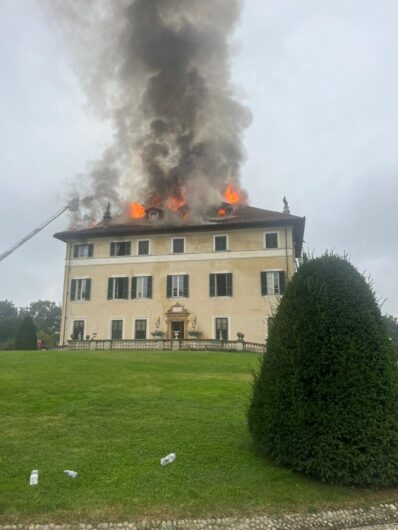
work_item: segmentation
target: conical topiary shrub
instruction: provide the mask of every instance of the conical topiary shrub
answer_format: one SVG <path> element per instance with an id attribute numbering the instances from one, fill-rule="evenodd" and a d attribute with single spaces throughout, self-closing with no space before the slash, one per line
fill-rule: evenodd
<path id="1" fill-rule="evenodd" d="M 259 372 L 254 381 L 252 398 L 248 412 L 249 429 L 261 450 L 280 464 L 292 470 L 303 472 L 329 482 L 365 486 L 384 486 L 398 483 L 398 408 L 397 363 L 373 291 L 366 281 L 346 259 L 330 255 L 305 262 L 289 283 L 276 313 L 269 335 L 267 349 Z"/>
<path id="2" fill-rule="evenodd" d="M 25 316 L 22 321 L 18 329 L 16 334 L 14 346 L 16 350 L 37 350 L 37 338 L 35 326 L 33 320 L 30 316 Z"/>

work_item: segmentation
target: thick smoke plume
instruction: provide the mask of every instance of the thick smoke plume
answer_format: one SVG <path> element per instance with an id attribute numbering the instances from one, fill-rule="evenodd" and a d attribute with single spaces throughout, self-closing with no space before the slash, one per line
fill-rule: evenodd
<path id="1" fill-rule="evenodd" d="M 223 189 L 231 182 L 240 190 L 240 167 L 244 157 L 242 134 L 251 121 L 250 112 L 238 102 L 230 77 L 230 37 L 240 14 L 241 0 L 47 0 L 47 8 L 55 13 L 74 52 L 75 63 L 90 102 L 101 115 L 112 120 L 114 127 L 114 141 L 102 158 L 89 168 L 88 175 L 79 176 L 79 189 L 88 188 L 84 192 L 82 220 L 99 216 L 108 200 L 114 209 L 123 210 L 130 201 L 139 201 L 147 205 L 167 205 L 171 197 L 189 205 L 193 217 L 199 218 L 206 207 L 220 203 Z"/>

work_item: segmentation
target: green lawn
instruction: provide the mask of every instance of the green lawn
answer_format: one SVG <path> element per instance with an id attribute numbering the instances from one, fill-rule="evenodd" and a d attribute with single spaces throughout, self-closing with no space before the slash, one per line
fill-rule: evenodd
<path id="1" fill-rule="evenodd" d="M 0 522 L 58 522 L 138 519 L 144 517 L 193 517 L 207 515 L 255 514 L 269 512 L 319 509 L 324 507 L 362 504 L 375 500 L 396 498 L 397 491 L 372 492 L 327 486 L 278 468 L 255 452 L 245 421 L 245 410 L 250 394 L 252 369 L 258 367 L 258 355 L 244 353 L 88 352 L 0 352 Z M 160 457 L 175 451 L 178 459 L 168 466 L 160 467 Z M 30 470 L 39 468 L 39 486 L 28 486 Z M 78 478 L 72 480 L 63 473 L 64 468 L 78 471 Z"/>

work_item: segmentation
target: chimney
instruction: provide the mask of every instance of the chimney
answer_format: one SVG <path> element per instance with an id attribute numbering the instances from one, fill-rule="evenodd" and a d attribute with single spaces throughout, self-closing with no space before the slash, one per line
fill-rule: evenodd
<path id="1" fill-rule="evenodd" d="M 283 212 L 284 214 L 288 214 L 288 215 L 290 214 L 290 210 L 287 199 L 286 200 L 286 196 L 284 196 L 283 201 L 284 205 Z"/>
<path id="2" fill-rule="evenodd" d="M 111 213 L 111 205 L 109 201 L 108 203 L 104 213 L 103 220 L 103 224 L 105 225 L 109 225 L 112 218 Z"/>

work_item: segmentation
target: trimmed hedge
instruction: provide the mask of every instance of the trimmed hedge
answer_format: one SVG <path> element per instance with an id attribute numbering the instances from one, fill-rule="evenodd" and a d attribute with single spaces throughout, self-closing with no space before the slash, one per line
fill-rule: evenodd
<path id="1" fill-rule="evenodd" d="M 374 293 L 366 281 L 346 259 L 331 255 L 325 256 L 305 262 L 290 281 L 276 313 L 269 335 L 266 353 L 263 358 L 259 373 L 255 376 L 252 399 L 248 411 L 249 428 L 258 446 L 278 463 L 292 470 L 305 473 L 328 482 L 362 486 L 382 486 L 398 484 L 398 377 L 396 356 L 390 343 Z"/>
<path id="2" fill-rule="evenodd" d="M 30 316 L 25 316 L 22 321 L 20 326 L 17 331 L 15 339 L 15 350 L 37 350 L 37 340 L 36 329 L 33 320 Z"/>

